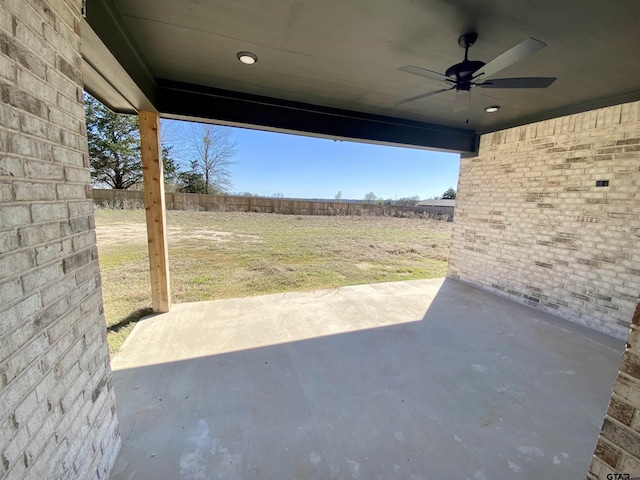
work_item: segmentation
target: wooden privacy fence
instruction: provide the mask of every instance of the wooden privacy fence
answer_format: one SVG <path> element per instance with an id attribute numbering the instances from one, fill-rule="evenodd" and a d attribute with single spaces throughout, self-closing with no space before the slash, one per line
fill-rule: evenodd
<path id="1" fill-rule="evenodd" d="M 408 206 L 343 202 L 334 202 L 242 196 L 194 194 L 173 192 L 165 192 L 166 209 L 185 210 L 197 210 L 229 212 L 249 212 L 272 213 L 303 215 L 379 215 L 400 217 L 417 215 L 451 220 L 453 213 L 453 207 L 431 206 Z M 144 206 L 144 191 L 122 190 L 93 189 L 93 200 L 96 205 L 113 208 L 140 208 Z"/>

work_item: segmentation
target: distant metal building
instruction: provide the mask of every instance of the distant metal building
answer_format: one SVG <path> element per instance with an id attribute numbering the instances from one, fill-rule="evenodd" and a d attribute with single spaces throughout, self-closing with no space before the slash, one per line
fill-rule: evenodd
<path id="1" fill-rule="evenodd" d="M 426 213 L 430 216 L 438 216 L 445 215 L 452 220 L 455 206 L 455 200 L 424 200 L 417 203 L 415 209 L 416 213 Z"/>

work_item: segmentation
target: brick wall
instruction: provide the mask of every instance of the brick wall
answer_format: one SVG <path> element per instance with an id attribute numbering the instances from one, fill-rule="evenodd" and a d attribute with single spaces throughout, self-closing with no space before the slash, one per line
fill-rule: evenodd
<path id="1" fill-rule="evenodd" d="M 622 338 L 627 334 L 640 288 L 640 102 L 634 102 L 504 130 L 481 136 L 479 156 L 461 160 L 449 269 L 450 276 L 559 316 Z M 609 187 L 595 187 L 598 180 L 609 180 Z"/>
<path id="2" fill-rule="evenodd" d="M 0 479 L 107 478 L 120 444 L 106 343 L 89 176 L 80 69 L 80 0 L 3 0 L 0 4 L 0 409 Z"/>
<path id="3" fill-rule="evenodd" d="M 640 477 L 640 301 L 634 314 L 625 352 L 622 358 L 619 374 L 614 385 L 614 389 L 603 425 L 601 434 L 596 446 L 594 455 L 587 478 L 591 480 L 608 480 L 615 477 L 611 475 L 616 473 L 627 474 L 631 477 Z"/>

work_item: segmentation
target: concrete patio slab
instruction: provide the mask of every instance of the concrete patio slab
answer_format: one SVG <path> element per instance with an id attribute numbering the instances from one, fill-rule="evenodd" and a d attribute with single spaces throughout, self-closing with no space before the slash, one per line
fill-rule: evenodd
<path id="1" fill-rule="evenodd" d="M 602 422 L 624 343 L 612 338 L 452 280 L 437 279 L 358 286 L 328 290 L 174 305 L 172 312 L 141 320 L 112 363 L 123 446 L 110 480 L 139 479 L 448 479 L 584 479 Z"/>

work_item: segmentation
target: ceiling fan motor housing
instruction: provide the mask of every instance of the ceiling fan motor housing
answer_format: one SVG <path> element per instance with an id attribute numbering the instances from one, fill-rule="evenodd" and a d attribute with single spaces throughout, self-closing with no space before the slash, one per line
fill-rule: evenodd
<path id="1" fill-rule="evenodd" d="M 470 85 L 474 73 L 485 65 L 485 63 L 481 61 L 463 60 L 465 61 L 452 66 L 446 70 L 445 75 L 455 80 L 456 84 L 460 87 L 461 85 L 466 83 Z"/>

